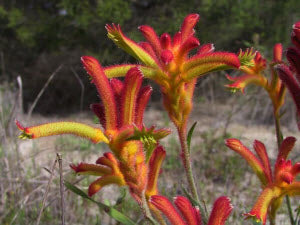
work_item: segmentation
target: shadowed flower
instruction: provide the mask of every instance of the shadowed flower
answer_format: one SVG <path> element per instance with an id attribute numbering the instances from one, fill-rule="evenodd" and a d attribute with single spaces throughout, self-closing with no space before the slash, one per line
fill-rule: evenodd
<path id="1" fill-rule="evenodd" d="M 255 141 L 253 146 L 257 156 L 246 147 L 237 139 L 227 139 L 226 144 L 229 148 L 241 155 L 248 163 L 252 168 L 261 181 L 263 190 L 257 200 L 251 211 L 245 215 L 248 217 L 252 217 L 266 225 L 267 214 L 275 220 L 276 212 L 280 205 L 284 196 L 287 195 L 291 196 L 296 195 L 300 195 L 300 181 L 295 180 L 296 176 L 300 173 L 300 162 L 298 162 L 293 165 L 291 160 L 287 160 L 288 155 L 294 146 L 296 139 L 293 137 L 288 137 L 282 141 L 276 161 L 275 163 L 273 173 L 272 173 L 270 161 L 264 144 L 256 140 Z"/>
<path id="2" fill-rule="evenodd" d="M 289 91 L 295 103 L 297 109 L 298 123 L 298 127 L 300 131 L 300 21 L 293 25 L 293 29 L 291 37 L 291 39 L 295 47 L 291 47 L 287 49 L 286 53 L 286 57 L 288 61 L 290 66 L 289 67 L 283 64 L 280 65 L 276 67 L 276 69 L 282 82 L 285 84 Z"/>
<path id="3" fill-rule="evenodd" d="M 189 200 L 182 196 L 178 196 L 174 198 L 174 202 L 176 209 L 173 205 L 166 197 L 157 195 L 152 195 L 150 201 L 151 205 L 152 204 L 166 216 L 172 225 L 203 225 L 199 209 L 197 207 L 193 207 Z M 215 202 L 210 216 L 207 225 L 224 225 L 233 208 L 228 197 L 223 196 L 218 198 Z"/>
<path id="4" fill-rule="evenodd" d="M 124 83 L 116 79 L 108 79 L 97 60 L 92 57 L 84 56 L 82 60 L 84 66 L 91 78 L 91 82 L 95 84 L 102 102 L 91 105 L 91 109 L 95 113 L 104 129 L 104 133 L 101 129 L 75 122 L 63 122 L 49 123 L 31 127 L 24 127 L 17 121 L 18 128 L 22 131 L 21 138 L 36 138 L 60 134 L 72 134 L 89 139 L 95 143 L 106 142 L 113 153 L 106 153 L 96 161 L 96 164 L 80 163 L 78 165 L 72 164 L 71 167 L 77 174 L 92 175 L 100 177 L 89 186 L 88 194 L 92 196 L 104 186 L 110 184 L 116 184 L 120 186 L 128 185 L 132 195 L 136 200 L 140 202 L 142 192 L 145 191 L 147 199 L 153 194 L 158 194 L 157 186 L 157 180 L 161 165 L 165 155 L 164 149 L 158 145 L 158 141 L 170 133 L 168 129 L 162 129 L 158 130 L 153 127 L 147 129 L 143 124 L 143 118 L 144 112 L 152 91 L 151 86 L 142 87 L 142 74 L 137 67 L 130 68 L 125 77 Z"/>
<path id="5" fill-rule="evenodd" d="M 261 55 L 258 51 L 254 51 L 252 48 L 245 51 L 240 50 L 238 55 L 242 65 L 239 69 L 244 75 L 236 77 L 227 76 L 228 80 L 234 83 L 225 85 L 234 91 L 241 90 L 244 94 L 244 90 L 248 85 L 253 84 L 263 87 L 268 93 L 273 105 L 275 114 L 277 114 L 279 109 L 284 103 L 285 87 L 282 83 L 280 79 L 278 79 L 278 75 L 274 69 L 278 64 L 282 63 L 282 45 L 279 43 L 274 46 L 273 51 L 273 60 L 269 64 L 271 71 L 271 78 L 268 80 L 264 73 L 267 68 L 267 61 Z"/>

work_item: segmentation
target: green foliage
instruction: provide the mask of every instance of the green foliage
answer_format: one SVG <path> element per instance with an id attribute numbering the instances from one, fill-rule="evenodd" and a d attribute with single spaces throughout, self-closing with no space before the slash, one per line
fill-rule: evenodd
<path id="1" fill-rule="evenodd" d="M 134 225 L 137 224 L 120 212 L 112 207 L 109 206 L 100 202 L 98 202 L 91 198 L 84 192 L 75 186 L 70 183 L 66 181 L 64 183 L 67 189 L 68 189 L 74 193 L 97 204 L 99 208 L 107 213 L 113 218 L 117 221 L 118 221 L 125 225 Z"/>

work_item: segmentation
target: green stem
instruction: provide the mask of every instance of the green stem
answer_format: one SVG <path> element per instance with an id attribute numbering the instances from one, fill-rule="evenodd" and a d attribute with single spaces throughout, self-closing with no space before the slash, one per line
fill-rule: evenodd
<path id="1" fill-rule="evenodd" d="M 190 157 L 190 153 L 188 149 L 186 136 L 187 134 L 185 126 L 181 126 L 183 127 L 177 128 L 181 146 L 181 156 L 185 170 L 189 186 L 192 196 L 199 204 L 199 199 L 196 186 L 193 175 L 192 171 L 192 167 Z"/>
<path id="2" fill-rule="evenodd" d="M 278 113 L 278 112 L 274 111 L 275 125 L 276 131 L 277 143 L 278 147 L 278 151 L 279 151 L 281 144 L 283 140 L 283 136 L 281 130 L 280 121 L 280 117 Z M 294 225 L 294 218 L 292 209 L 290 199 L 288 195 L 285 196 L 286 202 L 286 204 L 288 209 L 289 217 L 291 225 Z M 271 225 L 274 225 L 271 223 L 271 219 L 270 221 Z M 275 225 L 275 223 L 273 224 Z"/>
<path id="3" fill-rule="evenodd" d="M 143 210 L 143 212 L 147 220 L 153 225 L 159 225 L 158 223 L 152 216 L 149 208 L 148 205 L 145 195 L 145 190 L 142 192 L 141 201 L 142 199 L 141 206 Z"/>

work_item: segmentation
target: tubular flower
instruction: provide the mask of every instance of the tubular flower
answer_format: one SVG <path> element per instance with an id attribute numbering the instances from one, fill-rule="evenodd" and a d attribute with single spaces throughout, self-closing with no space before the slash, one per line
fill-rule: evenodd
<path id="1" fill-rule="evenodd" d="M 214 52 L 214 48 L 212 44 L 201 45 L 197 53 L 193 56 L 189 56 L 190 51 L 198 47 L 200 44 L 199 40 L 195 37 L 194 27 L 199 19 L 199 14 L 190 14 L 185 18 L 181 27 L 180 31 L 175 34 L 173 38 L 166 32 L 159 37 L 151 26 L 143 25 L 138 28 L 145 38 L 146 42 L 137 43 L 125 36 L 122 31 L 120 25 L 107 25 L 108 37 L 114 41 L 118 46 L 137 59 L 142 62 L 142 65 L 138 65 L 144 76 L 153 80 L 160 85 L 163 95 L 164 105 L 168 112 L 170 117 L 177 127 L 185 126 L 188 117 L 192 108 L 192 99 L 196 81 L 196 78 L 210 72 L 232 68 L 239 68 L 240 64 L 239 60 L 235 54 L 226 52 Z M 128 70 L 136 65 L 127 65 L 108 66 L 104 69 L 107 76 L 110 77 L 125 75 Z"/>
<path id="2" fill-rule="evenodd" d="M 226 144 L 229 148 L 241 155 L 248 163 L 250 165 L 261 181 L 263 190 L 257 200 L 253 208 L 249 213 L 245 214 L 247 218 L 250 217 L 254 218 L 265 225 L 266 221 L 267 215 L 275 219 L 276 211 L 281 206 L 282 198 L 286 195 L 292 196 L 296 195 L 300 195 L 300 181 L 295 181 L 296 177 L 300 172 L 300 162 L 298 162 L 293 165 L 291 160 L 287 160 L 288 155 L 294 146 L 296 139 L 293 137 L 286 137 L 283 141 L 280 147 L 276 162 L 275 163 L 273 173 L 272 172 L 268 155 L 264 144 L 256 140 L 254 142 L 254 149 L 257 155 L 254 154 L 237 139 L 227 139 Z"/>
<path id="3" fill-rule="evenodd" d="M 162 129 L 158 130 L 153 127 L 147 129 L 143 124 L 143 118 L 144 112 L 152 91 L 150 86 L 142 87 L 142 74 L 136 66 L 127 71 L 125 78 L 124 83 L 116 79 L 109 80 L 97 60 L 92 57 L 83 56 L 82 61 L 84 66 L 91 78 L 91 82 L 95 84 L 102 102 L 93 104 L 91 106 L 92 111 L 96 114 L 104 130 L 75 122 L 61 122 L 44 124 L 32 127 L 24 127 L 17 121 L 18 128 L 22 131 L 21 138 L 35 138 L 60 134 L 72 134 L 89 139 L 95 143 L 106 142 L 113 153 L 106 153 L 96 161 L 96 164 L 80 163 L 78 165 L 70 164 L 71 168 L 78 174 L 99 176 L 89 187 L 88 193 L 91 197 L 104 186 L 110 184 L 116 184 L 120 186 L 128 185 L 133 197 L 140 202 L 142 192 L 145 191 L 148 198 L 153 194 L 158 194 L 157 186 L 157 180 L 161 165 L 165 155 L 164 149 L 158 145 L 158 141 L 170 133 L 168 129 Z"/>
<path id="4" fill-rule="evenodd" d="M 289 63 L 289 67 L 283 64 L 280 65 L 276 67 L 276 69 L 282 82 L 285 84 L 289 91 L 295 103 L 297 109 L 298 123 L 298 127 L 300 131 L 300 75 L 300 21 L 299 21 L 293 25 L 293 29 L 291 37 L 291 39 L 295 47 L 291 47 L 287 49 L 286 53 L 286 57 Z"/>
<path id="5" fill-rule="evenodd" d="M 269 64 L 271 71 L 271 77 L 269 81 L 264 73 L 267 68 L 267 61 L 261 55 L 258 51 L 254 51 L 252 48 L 245 51 L 240 50 L 238 56 L 242 64 L 242 66 L 238 69 L 245 74 L 241 76 L 237 77 L 226 76 L 233 84 L 225 85 L 234 91 L 240 90 L 244 93 L 244 88 L 250 84 L 254 84 L 263 87 L 268 93 L 272 102 L 276 114 L 284 102 L 285 92 L 285 87 L 279 78 L 275 69 L 276 65 L 282 63 L 282 45 L 279 43 L 274 46 L 273 51 L 273 60 Z"/>
<path id="6" fill-rule="evenodd" d="M 166 197 L 157 195 L 153 195 L 150 200 L 151 204 L 155 206 L 159 210 L 166 216 L 172 225 L 203 225 L 199 209 L 197 207 L 193 207 L 189 200 L 182 196 L 178 196 L 174 198 L 174 202 L 176 209 L 173 205 Z M 228 197 L 223 196 L 218 198 L 215 202 L 207 225 L 224 225 L 233 208 Z"/>

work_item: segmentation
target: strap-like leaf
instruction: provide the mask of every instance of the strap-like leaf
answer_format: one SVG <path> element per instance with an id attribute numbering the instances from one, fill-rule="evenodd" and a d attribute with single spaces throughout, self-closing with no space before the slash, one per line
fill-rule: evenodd
<path id="1" fill-rule="evenodd" d="M 197 124 L 197 121 L 195 122 L 194 123 L 188 132 L 187 139 L 187 143 L 189 151 L 190 151 L 191 139 L 195 128 Z"/>
<path id="2" fill-rule="evenodd" d="M 95 203 L 99 206 L 98 207 L 108 214 L 113 218 L 119 222 L 125 225 L 136 225 L 136 223 L 134 222 L 129 218 L 117 210 L 112 207 L 109 206 L 100 202 L 98 202 L 91 198 L 84 192 L 72 184 L 66 181 L 64 181 L 64 183 L 67 189 L 68 189 L 74 193 Z"/>

